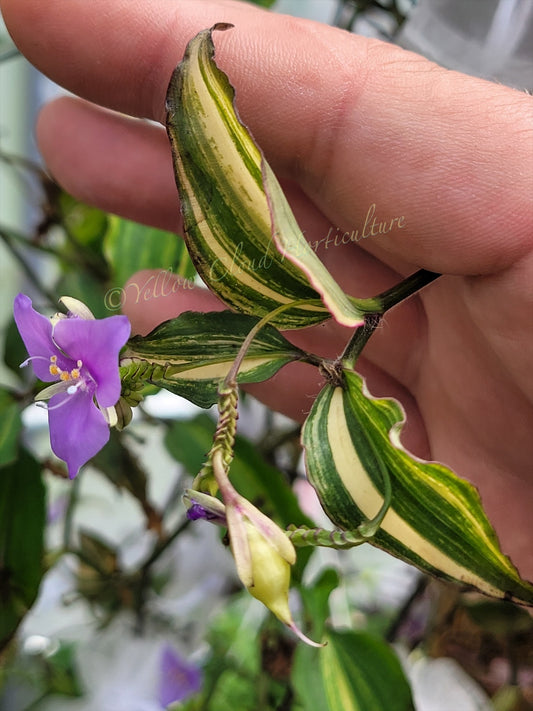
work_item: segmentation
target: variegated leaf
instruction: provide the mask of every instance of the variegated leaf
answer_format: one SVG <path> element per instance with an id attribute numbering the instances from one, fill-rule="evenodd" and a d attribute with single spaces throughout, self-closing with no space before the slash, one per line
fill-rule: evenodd
<path id="1" fill-rule="evenodd" d="M 184 397 L 202 407 L 209 407 L 217 401 L 218 386 L 227 374 L 245 338 L 259 319 L 252 316 L 225 311 L 207 313 L 185 312 L 175 319 L 164 322 L 145 337 L 137 336 L 130 339 L 121 357 L 121 376 L 124 388 L 135 387 L 136 383 L 150 383 Z M 259 382 L 268 379 L 284 365 L 292 360 L 305 360 L 310 357 L 288 342 L 274 327 L 267 325 L 260 330 L 253 340 L 244 359 L 237 378 L 239 383 Z"/>
<path id="2" fill-rule="evenodd" d="M 308 245 L 297 224 L 278 182 L 247 129 L 239 119 L 234 104 L 234 89 L 214 61 L 213 30 L 227 30 L 231 25 L 219 23 L 212 28 L 201 32 L 190 41 L 183 60 L 172 75 L 167 95 L 167 127 L 173 155 L 175 175 L 180 197 L 188 249 L 199 274 L 209 287 L 228 305 L 241 312 L 263 316 L 283 304 L 303 300 L 309 301 L 293 307 L 276 316 L 272 323 L 283 328 L 298 328 L 322 321 L 332 314 L 344 325 L 355 326 L 362 324 L 365 311 L 375 310 L 376 304 L 370 300 L 357 300 L 345 295 Z"/>
<path id="3" fill-rule="evenodd" d="M 303 438 L 308 476 L 331 520 L 342 529 L 354 529 L 364 521 L 373 518 L 383 504 L 383 468 L 389 474 L 392 488 L 392 503 L 371 543 L 431 574 L 476 588 L 489 595 L 533 605 L 533 585 L 522 580 L 510 560 L 501 552 L 497 537 L 483 510 L 477 490 L 442 464 L 422 461 L 409 454 L 401 445 L 399 436 L 405 417 L 399 403 L 392 399 L 375 399 L 370 396 L 361 377 L 353 372 L 344 370 L 342 385 L 327 384 L 319 395 L 304 426 Z"/>

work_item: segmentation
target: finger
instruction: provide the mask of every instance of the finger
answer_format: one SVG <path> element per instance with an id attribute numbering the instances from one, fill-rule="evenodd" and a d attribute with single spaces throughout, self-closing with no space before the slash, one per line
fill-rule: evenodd
<path id="1" fill-rule="evenodd" d="M 72 97 L 63 97 L 44 107 L 37 122 L 37 138 L 48 169 L 67 191 L 79 199 L 107 211 L 143 223 L 178 232 L 182 231 L 178 196 L 174 180 L 171 156 L 165 131 L 152 123 L 109 111 Z"/>
<path id="2" fill-rule="evenodd" d="M 143 0 L 133 3 L 129 0 L 90 0 L 47 0 L 46 4 L 38 0 L 1 0 L 2 15 L 15 42 L 25 56 L 45 74 L 70 91 L 91 101 L 127 114 L 159 120 L 163 119 L 166 88 L 171 72 L 182 57 L 187 43 L 198 31 L 219 22 L 232 22 L 232 18 L 248 25 L 247 15 L 259 15 L 264 18 L 263 12 L 245 4 L 228 0 Z"/>
<path id="3" fill-rule="evenodd" d="M 206 289 L 194 285 L 190 280 L 171 274 L 165 270 L 144 270 L 138 272 L 129 279 L 121 291 L 120 298 L 122 311 L 130 320 L 133 334 L 146 335 L 163 321 L 174 318 L 183 312 L 192 310 L 204 312 L 224 310 L 225 306 L 216 296 Z"/>
<path id="4" fill-rule="evenodd" d="M 215 311 L 225 309 L 224 305 L 208 290 L 193 286 L 188 281 L 164 271 L 144 270 L 132 276 L 122 290 L 122 310 L 130 319 L 133 334 L 145 335 L 161 322 L 177 316 L 185 311 Z M 304 421 L 316 396 L 325 383 L 317 368 L 305 364 L 293 363 L 285 367 L 266 382 L 246 386 L 246 390 L 274 409 L 299 422 Z M 419 456 L 429 456 L 429 446 L 426 434 L 416 402 L 404 385 L 394 376 L 373 362 L 372 355 L 390 347 L 398 338 L 399 330 L 404 326 L 391 320 L 380 332 L 382 344 L 375 349 L 367 349 L 368 355 L 358 361 L 358 371 L 367 379 L 371 392 L 377 396 L 385 395 L 399 398 L 406 409 L 409 418 L 401 439 L 409 449 Z M 325 357 L 331 357 L 341 352 L 351 333 L 330 320 L 319 326 L 285 334 L 290 341 L 303 348 Z M 396 359 L 398 374 L 406 376 L 408 369 Z M 413 319 L 406 320 L 412 330 Z"/>
<path id="5" fill-rule="evenodd" d="M 319 392 L 326 384 L 315 367 L 297 363 L 291 363 L 284 367 L 267 382 L 244 386 L 244 389 L 259 399 L 269 407 L 290 417 L 298 422 L 302 422 L 306 419 Z M 406 413 L 406 423 L 401 433 L 402 444 L 411 452 L 420 458 L 429 458 L 431 452 L 424 424 L 416 402 L 411 393 L 393 378 L 363 356 L 358 362 L 358 373 L 364 377 L 371 393 L 375 397 L 394 397 L 402 404 Z"/>
<path id="6" fill-rule="evenodd" d="M 52 175 L 61 177 L 62 186 L 80 200 L 136 221 L 180 233 L 183 229 L 167 139 L 164 130 L 150 122 L 125 116 L 72 97 L 63 97 L 44 107 L 37 125 L 37 135 L 43 157 Z M 398 272 L 408 274 L 413 268 L 395 259 L 395 270 L 379 269 L 375 259 L 359 249 L 355 233 L 343 232 L 333 226 L 297 186 L 285 180 L 284 186 L 302 230 L 312 248 L 345 288 L 359 297 L 369 297 L 398 281 Z"/>
<path id="7" fill-rule="evenodd" d="M 204 312 L 228 308 L 208 290 L 196 286 L 189 280 L 162 270 L 144 270 L 132 276 L 119 294 L 112 294 L 115 300 L 119 299 L 123 313 L 127 315 L 132 325 L 132 333 L 145 335 L 162 322 L 189 310 Z M 374 367 L 370 372 L 376 383 L 380 386 L 385 380 L 394 383 L 395 392 L 399 387 L 404 391 L 413 390 L 419 376 L 419 362 L 423 352 L 422 348 L 413 349 L 411 343 L 422 343 L 425 323 L 421 315 L 421 306 L 417 299 L 411 299 L 399 309 L 394 310 L 384 319 L 365 350 L 366 361 Z M 319 325 L 285 333 L 288 340 L 305 351 L 323 358 L 333 359 L 339 357 L 353 334 L 353 330 L 339 325 L 332 318 Z M 298 375 L 294 382 L 284 376 L 274 384 L 271 392 L 277 407 L 293 417 L 298 413 L 305 413 L 310 392 L 316 394 L 316 383 L 321 381 L 314 370 L 305 367 L 296 369 Z M 269 387 L 256 391 L 262 399 L 269 398 Z M 295 390 L 290 399 L 285 397 L 293 385 Z M 315 377 L 314 381 L 308 381 L 311 370 Z M 299 377 L 303 379 L 297 387 Z M 375 381 L 376 372 L 380 379 Z M 289 401 L 283 404 L 284 397 Z"/>
<path id="8" fill-rule="evenodd" d="M 459 274 L 486 273 L 506 267 L 531 249 L 532 208 L 529 198 L 533 184 L 529 167 L 533 154 L 531 101 L 517 92 L 442 70 L 422 59 L 397 48 L 312 23 L 269 14 L 239 3 L 158 0 L 132 5 L 124 0 L 66 1 L 4 0 L 5 15 L 18 42 L 33 60 L 61 82 L 90 98 L 134 114 L 161 118 L 167 80 L 189 37 L 216 19 L 236 22 L 236 30 L 217 37 L 217 50 L 222 66 L 228 69 L 239 92 L 239 108 L 272 162 L 283 172 L 297 179 L 337 227 L 356 230 L 370 204 L 383 213 L 385 230 L 395 217 L 404 216 L 405 232 L 389 229 L 385 239 L 367 240 L 364 247 L 381 256 L 388 253 L 433 270 Z M 63 47 L 74 48 L 74 61 L 66 62 Z M 28 28 L 40 26 L 37 39 Z"/>

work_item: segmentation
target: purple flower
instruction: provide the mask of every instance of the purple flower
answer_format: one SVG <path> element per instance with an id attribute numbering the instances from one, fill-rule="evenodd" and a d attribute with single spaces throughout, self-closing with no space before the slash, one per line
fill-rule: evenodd
<path id="1" fill-rule="evenodd" d="M 30 298 L 20 293 L 14 301 L 14 315 L 16 324 L 29 355 L 21 367 L 31 362 L 34 372 L 40 380 L 55 383 L 40 393 L 38 400 L 49 400 L 48 413 L 51 445 L 53 452 L 67 463 L 70 478 L 74 478 L 81 467 L 105 445 L 109 438 L 109 427 L 116 415 L 113 407 L 120 397 L 121 385 L 118 363 L 119 352 L 129 338 L 130 326 L 127 316 L 114 316 L 96 321 L 85 304 L 66 297 L 62 300 L 70 310 L 68 316 L 60 314 L 50 319 L 34 311 Z"/>
<path id="2" fill-rule="evenodd" d="M 175 652 L 173 648 L 167 645 L 163 648 L 160 666 L 161 673 L 158 699 L 163 708 L 167 708 L 171 703 L 181 701 L 201 690 L 202 682 L 202 672 L 198 667 L 188 662 Z"/>

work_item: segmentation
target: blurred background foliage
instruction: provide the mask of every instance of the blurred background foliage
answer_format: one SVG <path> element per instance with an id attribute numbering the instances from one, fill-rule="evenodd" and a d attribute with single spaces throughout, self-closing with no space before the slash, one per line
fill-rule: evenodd
<path id="1" fill-rule="evenodd" d="M 182 242 L 175 235 L 106 214 L 67 195 L 45 172 L 30 137 L 37 107 L 56 90 L 26 64 L 3 31 L 0 35 L 0 228 L 2 356 L 0 375 L 0 711 L 149 711 L 168 708 L 169 697 L 180 702 L 183 709 L 218 711 L 346 711 L 351 708 L 379 711 L 473 710 L 520 711 L 533 708 L 533 625 L 529 614 L 513 606 L 478 599 L 420 576 L 416 571 L 367 546 L 353 551 L 300 550 L 294 576 L 296 592 L 292 602 L 300 624 L 311 637 L 328 639 L 322 651 L 301 646 L 239 586 L 222 534 L 201 522 L 193 526 L 186 519 L 180 496 L 202 465 L 214 431 L 214 413 L 202 411 L 177 397 L 151 389 L 126 431 L 112 431 L 111 440 L 74 482 L 68 481 L 64 465 L 50 454 L 45 413 L 31 404 L 40 385 L 18 366 L 27 356 L 12 320 L 11 305 L 18 290 L 30 294 L 38 310 L 53 314 L 63 293 L 84 301 L 100 319 L 120 310 L 126 280 L 140 269 L 155 268 L 192 280 L 196 275 Z M 298 426 L 245 396 L 231 477 L 237 489 L 281 525 L 321 525 L 325 520 L 303 476 Z M 392 0 L 256 0 L 262 6 L 309 16 L 392 40 L 413 3 Z M 170 669 L 163 651 L 171 645 L 175 665 Z M 192 668 L 202 677 L 201 687 L 196 683 Z"/>

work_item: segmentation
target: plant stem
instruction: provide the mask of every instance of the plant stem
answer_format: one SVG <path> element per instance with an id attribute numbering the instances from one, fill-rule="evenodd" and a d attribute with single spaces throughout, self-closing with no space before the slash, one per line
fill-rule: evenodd
<path id="1" fill-rule="evenodd" d="M 176 539 L 189 525 L 191 521 L 188 519 L 181 521 L 175 530 L 166 538 L 155 546 L 151 554 L 143 564 L 141 568 L 142 571 L 147 571 L 155 562 L 159 557 Z"/>
<path id="2" fill-rule="evenodd" d="M 356 361 L 369 339 L 381 322 L 382 314 L 378 313 L 364 315 L 364 324 L 356 329 L 356 330 L 339 359 L 345 368 L 349 369 L 353 369 Z"/>
<path id="3" fill-rule="evenodd" d="M 398 284 L 373 298 L 380 306 L 379 310 L 365 315 L 363 325 L 357 328 L 338 361 L 342 364 L 344 368 L 353 369 L 356 361 L 369 339 L 379 325 L 384 314 L 390 309 L 415 293 L 442 275 L 426 270 L 419 270 Z"/>
<path id="4" fill-rule="evenodd" d="M 72 536 L 73 520 L 76 506 L 79 500 L 80 478 L 75 478 L 72 483 L 71 487 L 66 511 L 65 513 L 63 531 L 63 546 L 66 550 L 70 549 Z"/>
<path id="5" fill-rule="evenodd" d="M 0 230 L 0 238 L 4 243 L 11 253 L 13 257 L 17 260 L 27 277 L 38 291 L 45 297 L 52 306 L 57 305 L 57 299 L 42 283 L 39 277 L 35 271 L 17 249 L 15 249 L 12 243 L 12 237 L 2 230 Z"/>
<path id="6" fill-rule="evenodd" d="M 236 386 L 237 375 L 248 350 L 253 340 L 259 331 L 273 319 L 281 313 L 291 308 L 305 304 L 310 304 L 314 302 L 310 300 L 303 299 L 284 304 L 267 314 L 258 321 L 248 334 L 243 342 L 237 355 L 223 383 L 228 386 Z M 308 354 L 310 358 L 313 355 Z"/>
<path id="7" fill-rule="evenodd" d="M 411 275 L 398 284 L 376 296 L 375 300 L 381 305 L 380 314 L 383 314 L 391 308 L 410 296 L 416 293 L 421 289 L 439 277 L 441 274 L 422 269 Z"/>

